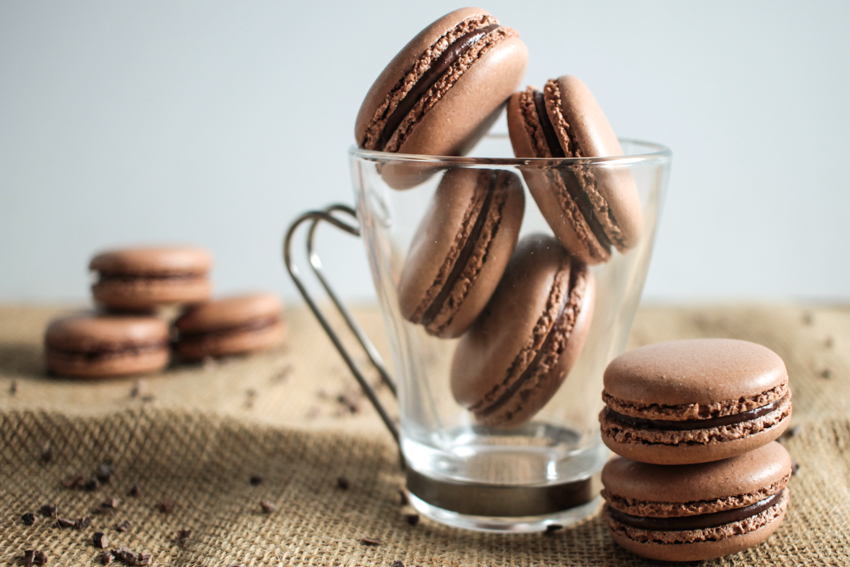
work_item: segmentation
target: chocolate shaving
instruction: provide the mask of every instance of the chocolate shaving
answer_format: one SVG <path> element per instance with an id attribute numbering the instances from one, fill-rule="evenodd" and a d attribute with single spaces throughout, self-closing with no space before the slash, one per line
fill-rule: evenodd
<path id="1" fill-rule="evenodd" d="M 26 525 L 30 526 L 34 524 L 35 522 L 35 515 L 30 512 L 26 512 L 28 513 L 24 513 L 21 517 L 22 522 Z"/>
<path id="2" fill-rule="evenodd" d="M 91 519 L 87 516 L 77 518 L 74 525 L 78 529 L 83 529 L 88 528 L 91 524 Z"/>
<path id="3" fill-rule="evenodd" d="M 341 476 L 337 478 L 337 487 L 343 490 L 348 490 L 350 486 L 350 482 L 345 476 Z"/>
<path id="4" fill-rule="evenodd" d="M 123 520 L 117 524 L 115 529 L 120 532 L 126 532 L 130 530 L 131 528 L 131 524 L 127 519 Z"/>
<path id="5" fill-rule="evenodd" d="M 45 504 L 40 508 L 40 512 L 43 516 L 47 517 L 56 518 L 57 516 L 57 510 L 56 506 Z"/>
<path id="6" fill-rule="evenodd" d="M 76 523 L 72 520 L 65 518 L 57 518 L 57 522 L 58 527 L 63 528 L 76 528 Z"/>
<path id="7" fill-rule="evenodd" d="M 78 487 L 82 485 L 85 481 L 85 476 L 81 473 L 75 473 L 64 478 L 61 482 L 64 487 L 69 489 L 73 489 Z"/>
<path id="8" fill-rule="evenodd" d="M 104 549 L 108 548 L 109 544 L 109 540 L 107 535 L 102 532 L 96 532 L 93 536 L 93 543 L 95 547 L 100 549 Z"/>
<path id="9" fill-rule="evenodd" d="M 169 498 L 165 498 L 159 502 L 157 506 L 161 512 L 167 514 L 171 512 L 176 504 Z"/>
<path id="10" fill-rule="evenodd" d="M 419 514 L 414 513 L 410 513 L 405 515 L 405 519 L 407 523 L 411 526 L 415 526 L 418 525 L 420 518 Z"/>
<path id="11" fill-rule="evenodd" d="M 260 500 L 260 505 L 264 513 L 269 514 L 276 510 L 276 506 L 270 501 L 266 499 Z"/>
<path id="12" fill-rule="evenodd" d="M 376 538 L 366 538 L 364 537 L 359 540 L 361 544 L 363 544 L 369 546 L 379 546 L 384 544 L 385 543 L 381 540 Z"/>

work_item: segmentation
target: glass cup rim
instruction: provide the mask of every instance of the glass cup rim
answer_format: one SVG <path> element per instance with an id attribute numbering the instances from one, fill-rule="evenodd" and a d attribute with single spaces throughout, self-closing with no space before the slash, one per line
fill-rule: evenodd
<path id="1" fill-rule="evenodd" d="M 396 153 L 362 149 L 355 145 L 350 146 L 348 152 L 350 157 L 365 161 L 385 163 L 392 162 L 404 163 L 429 164 L 441 167 L 466 167 L 482 165 L 493 166 L 544 166 L 548 167 L 580 164 L 585 165 L 599 164 L 612 165 L 631 165 L 661 163 L 669 161 L 673 152 L 666 146 L 652 142 L 629 138 L 618 138 L 620 142 L 636 146 L 642 146 L 643 151 L 616 156 L 596 157 L 544 158 L 498 158 L 455 156 L 438 156 Z M 508 140 L 508 134 L 488 134 L 481 140 Z"/>

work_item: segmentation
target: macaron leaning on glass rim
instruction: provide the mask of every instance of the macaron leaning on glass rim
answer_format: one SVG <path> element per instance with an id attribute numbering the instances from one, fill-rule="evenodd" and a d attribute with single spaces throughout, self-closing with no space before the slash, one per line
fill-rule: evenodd
<path id="1" fill-rule="evenodd" d="M 499 428 L 516 427 L 527 422 L 550 401 L 566 378 L 579 356 L 590 329 L 595 299 L 595 279 L 585 264 L 570 256 L 554 237 L 533 233 L 520 241 L 496 290 L 476 322 L 457 344 L 451 368 L 451 390 L 456 401 L 473 413 L 478 423 Z"/>
<path id="2" fill-rule="evenodd" d="M 421 31 L 395 56 L 374 82 L 361 105 L 355 124 L 355 140 L 360 148 L 393 153 L 450 156 L 465 155 L 486 132 L 498 116 L 505 102 L 521 83 L 529 54 L 517 31 L 500 24 L 494 16 L 479 8 L 463 8 L 445 15 Z M 390 186 L 397 189 L 411 188 L 433 173 L 433 166 L 385 163 L 381 168 L 382 175 Z"/>
<path id="3" fill-rule="evenodd" d="M 165 368 L 170 358 L 168 325 L 163 319 L 142 316 L 102 314 L 91 312 L 83 312 L 55 319 L 48 325 L 45 335 L 45 357 L 48 370 L 60 376 L 91 379 L 155 372 Z"/>
<path id="4" fill-rule="evenodd" d="M 101 252 L 90 261 L 89 269 L 97 273 L 98 279 L 92 286 L 92 293 L 97 303 L 111 309 L 134 311 L 144 311 L 167 305 L 192 304 L 208 301 L 211 293 L 211 286 L 208 275 L 212 262 L 212 256 L 202 248 L 186 246 L 157 246 L 124 248 Z"/>
<path id="5" fill-rule="evenodd" d="M 412 241 L 400 278 L 398 289 L 401 313 L 408 321 L 423 325 L 429 334 L 445 338 L 461 336 L 473 323 L 492 295 L 516 246 L 524 210 L 524 196 L 521 180 L 510 171 L 460 168 L 446 171 Z"/>
<path id="6" fill-rule="evenodd" d="M 227 297 L 213 301 L 191 308 L 177 319 L 174 324 L 178 332 L 175 348 L 180 357 L 189 360 L 200 360 L 207 357 L 217 357 L 254 352 L 271 348 L 281 343 L 285 336 L 286 330 L 283 320 L 283 308 L 281 300 L 273 293 L 254 293 Z"/>
<path id="7" fill-rule="evenodd" d="M 612 163 L 597 163 L 591 164 L 576 163 L 565 167 L 529 167 L 522 170 L 532 196 L 555 234 L 572 254 L 589 265 L 610 261 L 612 245 L 622 254 L 637 244 L 643 230 L 643 218 L 638 192 L 631 172 Z M 547 82 L 542 92 L 532 87 L 511 96 L 507 110 L 509 133 L 516 158 L 601 158 L 623 155 L 622 148 L 604 113 L 586 85 L 576 77 L 564 76 Z"/>
<path id="8" fill-rule="evenodd" d="M 736 457 L 702 464 L 682 465 L 656 465 L 641 463 L 618 456 L 607 463 L 602 471 L 603 497 L 606 501 L 603 514 L 615 542 L 627 550 L 647 558 L 668 561 L 694 561 L 711 559 L 738 552 L 763 542 L 776 530 L 783 520 L 789 504 L 789 491 L 787 485 L 792 473 L 792 462 L 786 450 L 776 441 Z"/>
<path id="9" fill-rule="evenodd" d="M 617 454 L 641 462 L 666 465 L 708 462 L 736 456 L 764 445 L 778 438 L 788 426 L 792 411 L 791 392 L 786 368 L 781 358 L 768 348 L 748 341 L 715 338 L 682 340 L 653 344 L 635 349 L 617 357 L 608 365 L 603 376 L 604 390 L 602 396 L 606 406 L 599 415 L 603 442 Z"/>

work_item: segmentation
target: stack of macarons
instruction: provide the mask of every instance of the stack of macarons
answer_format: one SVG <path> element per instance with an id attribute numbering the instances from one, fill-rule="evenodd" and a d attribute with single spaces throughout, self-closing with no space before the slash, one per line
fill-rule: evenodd
<path id="1" fill-rule="evenodd" d="M 257 293 L 212 300 L 209 273 L 212 263 L 211 255 L 202 248 L 182 246 L 123 248 L 100 253 L 91 260 L 89 267 L 96 279 L 91 289 L 97 309 L 62 316 L 50 322 L 45 333 L 45 357 L 48 370 L 59 376 L 93 379 L 161 371 L 168 365 L 173 347 L 182 359 L 189 361 L 255 351 L 271 347 L 280 342 L 285 333 L 282 317 L 282 304 L 275 294 Z M 165 307 L 178 308 L 182 314 L 173 322 Z"/>
<path id="2" fill-rule="evenodd" d="M 655 344 L 629 351 L 612 361 L 604 373 L 603 409 L 599 417 L 604 443 L 619 456 L 608 462 L 601 473 L 606 503 L 603 513 L 614 540 L 625 549 L 648 558 L 669 561 L 694 561 L 719 557 L 747 549 L 767 539 L 783 521 L 789 502 L 788 481 L 792 473 L 792 462 L 786 450 L 776 440 L 787 428 L 792 413 L 791 394 L 786 367 L 780 357 L 764 346 L 740 340 L 724 339 L 695 339 Z"/>
<path id="3" fill-rule="evenodd" d="M 459 340 L 452 366 L 451 388 L 457 402 L 468 409 L 478 422 L 495 427 L 516 427 L 530 420 L 555 394 L 579 356 L 591 325 L 595 293 L 594 278 L 587 266 L 609 261 L 614 250 L 625 254 L 641 237 L 643 219 L 637 189 L 630 173 L 612 168 L 583 168 L 573 166 L 522 170 L 522 177 L 555 236 L 531 235 L 519 239 L 526 202 L 522 180 L 514 172 L 500 169 L 456 168 L 445 172 L 413 238 L 398 283 L 400 314 L 435 337 Z M 362 103 L 355 125 L 356 143 L 363 149 L 394 153 L 457 156 L 470 150 L 507 106 L 510 140 L 518 158 L 584 158 L 623 155 L 617 137 L 588 88 L 578 78 L 567 76 L 548 81 L 542 92 L 532 87 L 518 93 L 529 54 L 518 33 L 484 10 L 465 7 L 443 16 L 414 37 L 390 62 L 373 84 Z M 437 173 L 433 165 L 384 162 L 378 168 L 385 182 L 394 189 L 408 190 Z"/>

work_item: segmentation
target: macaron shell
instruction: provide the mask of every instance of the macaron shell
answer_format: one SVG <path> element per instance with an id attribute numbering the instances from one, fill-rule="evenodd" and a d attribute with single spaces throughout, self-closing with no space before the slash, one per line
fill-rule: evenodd
<path id="1" fill-rule="evenodd" d="M 605 370 L 603 379 L 605 392 L 618 400 L 646 405 L 676 406 L 686 404 L 714 404 L 755 396 L 787 383 L 788 379 L 787 370 L 781 358 L 768 348 L 751 342 L 732 339 L 689 339 L 649 345 L 632 350 L 614 359 Z"/>
<path id="2" fill-rule="evenodd" d="M 671 445 L 642 443 L 638 442 L 618 442 L 603 433 L 602 438 L 604 444 L 616 454 L 639 462 L 661 465 L 682 465 L 704 463 L 738 456 L 763 446 L 779 438 L 789 425 L 791 413 L 787 417 L 773 427 L 739 438 L 720 442 Z"/>
<path id="3" fill-rule="evenodd" d="M 264 292 L 231 296 L 203 304 L 189 309 L 175 321 L 175 325 L 179 331 L 188 333 L 211 331 L 241 325 L 257 319 L 282 316 L 283 305 L 277 294 Z"/>
<path id="4" fill-rule="evenodd" d="M 516 405 L 509 404 L 481 422 L 497 427 L 508 428 L 518 426 L 528 421 L 535 415 L 552 399 L 567 377 L 582 351 L 592 320 L 595 301 L 595 283 L 593 274 L 584 266 L 577 268 L 574 262 L 573 269 L 583 269 L 585 278 L 581 295 L 576 301 L 577 317 L 569 335 L 561 339 L 566 344 L 555 364 L 540 380 L 533 390 L 518 393 L 514 398 Z"/>
<path id="5" fill-rule="evenodd" d="M 638 192 L 631 172 L 625 168 L 605 169 L 594 167 L 593 172 L 585 171 L 585 175 L 592 176 L 593 182 L 584 183 L 585 191 L 591 199 L 597 217 L 614 245 L 622 252 L 634 246 L 639 239 L 643 228 L 643 220 Z M 562 76 L 557 81 L 561 104 L 559 108 L 570 127 L 573 141 L 580 151 L 582 157 L 599 157 L 622 156 L 623 152 L 618 140 L 605 115 L 592 93 L 579 78 L 571 76 Z M 562 145 L 566 147 L 565 133 L 558 128 L 557 117 L 550 111 L 550 118 Z"/>
<path id="6" fill-rule="evenodd" d="M 152 373 L 163 370 L 169 362 L 169 351 L 166 345 L 153 352 L 112 356 L 91 360 L 84 355 L 76 355 L 48 350 L 46 352 L 46 362 L 48 370 L 59 376 L 86 379 L 99 379 L 132 375 Z"/>
<path id="7" fill-rule="evenodd" d="M 539 209 L 554 233 L 567 250 L 575 257 L 590 266 L 610 260 L 610 252 L 601 246 L 575 203 L 569 198 L 563 176 L 559 171 L 528 167 L 520 170 Z M 509 98 L 507 114 L 509 133 L 515 157 L 522 158 L 551 157 L 538 155 L 525 123 L 520 107 L 521 93 L 515 93 Z"/>
<path id="8" fill-rule="evenodd" d="M 178 340 L 176 347 L 177 353 L 186 360 L 200 360 L 207 357 L 220 357 L 261 351 L 275 347 L 284 340 L 286 333 L 286 327 L 280 322 L 264 328 L 229 333 L 215 334 L 208 337 L 199 337 L 195 340 L 189 341 Z"/>
<path id="9" fill-rule="evenodd" d="M 207 278 L 203 276 L 199 277 L 172 279 L 146 279 L 108 280 L 96 283 L 91 288 L 95 301 L 107 307 L 126 310 L 148 310 L 165 305 L 202 303 L 208 301 L 212 293 L 211 284 Z"/>
<path id="10" fill-rule="evenodd" d="M 612 531 L 611 536 L 618 545 L 631 552 L 646 558 L 672 562 L 695 561 L 712 559 L 736 553 L 755 546 L 767 540 L 776 530 L 784 519 L 787 508 L 787 504 L 774 520 L 762 527 L 747 533 L 714 541 L 710 541 L 676 544 L 667 544 L 654 542 L 646 543 L 639 542 Z"/>
<path id="11" fill-rule="evenodd" d="M 464 219 L 480 184 L 491 184 L 491 171 L 455 168 L 445 174 L 417 230 L 403 268 L 398 289 L 400 310 L 405 319 L 411 320 L 424 301 L 448 258 L 459 254 L 457 238 L 465 223 L 475 223 L 475 218 Z M 508 180 L 490 189 L 501 193 L 498 197 L 504 199 L 500 211 L 491 204 L 489 214 L 498 225 L 497 231 L 491 242 L 477 274 L 460 306 L 454 313 L 450 323 L 438 335 L 444 337 L 455 337 L 463 334 L 475 320 L 493 293 L 507 265 L 516 244 L 524 210 L 524 196 L 521 185 L 515 176 L 506 177 L 500 174 L 498 180 Z M 440 293 L 438 288 L 432 294 Z"/>
<path id="12" fill-rule="evenodd" d="M 119 249 L 103 252 L 95 256 L 88 267 L 92 270 L 110 274 L 161 275 L 175 273 L 191 273 L 204 274 L 208 272 L 212 264 L 212 258 L 208 251 L 202 248 L 185 246 L 173 246 L 169 247 L 139 247 Z"/>
<path id="13" fill-rule="evenodd" d="M 777 489 L 781 490 L 791 473 L 792 461 L 786 449 L 778 442 L 772 442 L 736 457 L 697 465 L 664 466 L 643 463 L 621 457 L 615 457 L 606 464 L 601 474 L 602 482 L 608 492 L 617 497 L 637 501 L 683 503 L 710 501 L 754 493 L 772 485 L 781 484 Z"/>
<path id="14" fill-rule="evenodd" d="M 50 322 L 45 333 L 45 347 L 84 352 L 98 349 L 98 348 L 131 344 L 148 344 L 154 342 L 168 342 L 169 330 L 166 322 L 154 317 L 109 315 L 92 312 L 81 312 L 58 318 Z"/>

